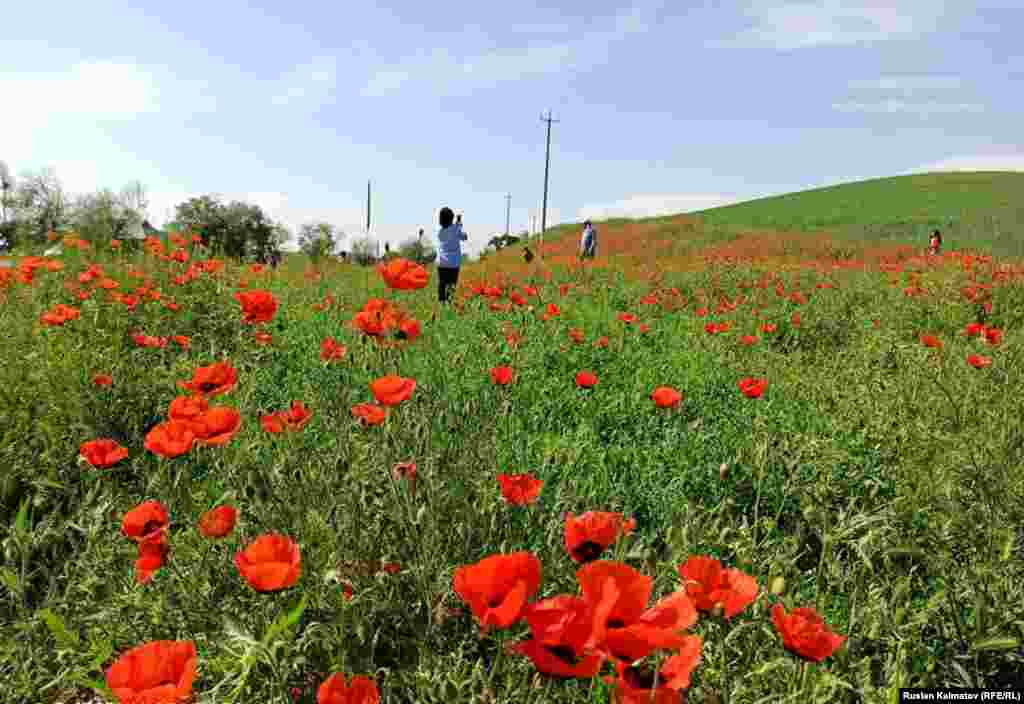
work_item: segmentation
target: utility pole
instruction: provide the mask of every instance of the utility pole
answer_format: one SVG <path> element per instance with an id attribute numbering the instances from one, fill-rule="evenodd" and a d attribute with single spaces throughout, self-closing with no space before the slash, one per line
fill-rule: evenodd
<path id="1" fill-rule="evenodd" d="M 371 183 L 368 179 L 367 190 L 367 222 L 366 226 L 367 236 L 369 236 L 371 224 Z"/>
<path id="2" fill-rule="evenodd" d="M 557 120 L 553 120 L 551 114 L 550 108 L 546 119 L 542 114 L 541 121 L 547 122 L 547 139 L 545 169 L 543 201 L 540 237 L 543 245 L 543 236 L 546 229 L 546 210 L 548 191 L 548 185 L 550 158 L 550 150 L 551 126 L 552 122 L 560 122 Z"/>
<path id="3" fill-rule="evenodd" d="M 506 230 L 505 234 L 507 238 L 510 233 L 510 207 L 511 195 L 507 193 L 506 198 Z"/>

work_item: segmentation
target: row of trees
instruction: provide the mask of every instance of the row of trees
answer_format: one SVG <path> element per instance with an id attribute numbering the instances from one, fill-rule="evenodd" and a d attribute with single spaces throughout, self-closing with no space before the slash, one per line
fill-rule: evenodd
<path id="1" fill-rule="evenodd" d="M 126 241 L 143 238 L 148 227 L 147 214 L 149 202 L 145 188 L 137 181 L 118 192 L 109 189 L 73 196 L 68 194 L 53 169 L 29 172 L 15 178 L 5 163 L 0 160 L 0 234 L 11 247 L 20 244 L 44 246 L 50 232 L 72 230 L 82 239 L 99 244 L 115 239 Z M 273 220 L 257 205 L 240 201 L 223 202 L 217 195 L 203 195 L 178 204 L 170 227 L 190 230 L 201 235 L 206 246 L 218 256 L 267 261 L 292 237 L 286 226 Z M 339 228 L 325 221 L 303 225 L 297 234 L 298 248 L 314 262 L 341 254 L 341 246 L 348 236 Z M 435 261 L 436 253 L 430 243 L 415 236 L 400 245 L 393 254 L 426 264 Z M 368 238 L 354 240 L 345 256 L 359 264 L 371 264 L 377 260 L 377 243 Z"/>

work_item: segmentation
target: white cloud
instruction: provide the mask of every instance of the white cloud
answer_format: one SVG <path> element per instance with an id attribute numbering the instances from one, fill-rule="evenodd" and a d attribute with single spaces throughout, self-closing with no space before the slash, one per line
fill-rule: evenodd
<path id="1" fill-rule="evenodd" d="M 959 156 L 951 157 L 922 165 L 905 173 L 943 172 L 962 171 L 1024 171 L 1024 152 L 1020 153 Z"/>
<path id="2" fill-rule="evenodd" d="M 937 75 L 894 75 L 870 79 L 849 81 L 848 86 L 852 92 L 846 99 L 832 103 L 833 109 L 841 112 L 914 115 L 921 118 L 936 115 L 974 114 L 986 111 L 986 107 L 971 94 L 970 87 L 960 77 Z"/>
<path id="3" fill-rule="evenodd" d="M 841 102 L 833 103 L 832 107 L 836 110 L 842 112 L 853 112 L 883 114 L 909 114 L 924 117 L 935 115 L 943 115 L 973 113 L 979 113 L 985 111 L 985 106 L 978 103 L 961 103 L 919 102 L 899 100 L 884 100 L 875 102 Z"/>
<path id="4" fill-rule="evenodd" d="M 578 212 L 578 219 L 642 218 L 693 212 L 732 203 L 739 202 L 740 198 L 722 194 L 678 193 L 676 194 L 644 194 L 634 195 L 612 203 L 585 205 Z"/>
<path id="5" fill-rule="evenodd" d="M 34 119 L 46 119 L 51 116 L 69 114 L 96 119 L 130 119 L 142 113 L 159 111 L 160 107 L 160 91 L 155 78 L 150 72 L 136 65 L 103 61 L 78 63 L 61 72 L 8 75 L 0 75 L 0 93 L 8 104 L 18 106 L 18 111 L 31 113 Z"/>
<path id="6" fill-rule="evenodd" d="M 587 33 L 581 37 L 577 32 L 573 39 L 548 44 L 497 50 L 473 56 L 463 57 L 444 49 L 435 49 L 379 70 L 372 75 L 362 91 L 365 97 L 381 97 L 394 94 L 411 83 L 425 86 L 436 93 L 452 94 L 467 93 L 480 86 L 527 77 L 561 72 L 585 62 L 597 63 L 603 60 L 608 47 L 613 43 L 635 34 L 642 34 L 650 30 L 654 23 L 653 13 L 656 8 L 634 6 L 616 15 L 606 29 Z"/>
<path id="7" fill-rule="evenodd" d="M 796 49 L 832 45 L 848 45 L 862 43 L 916 38 L 935 29 L 945 10 L 946 3 L 942 0 L 824 0 L 777 2 L 759 0 L 745 7 L 744 13 L 753 24 L 750 28 L 731 38 L 714 44 L 724 48 L 755 48 Z"/>

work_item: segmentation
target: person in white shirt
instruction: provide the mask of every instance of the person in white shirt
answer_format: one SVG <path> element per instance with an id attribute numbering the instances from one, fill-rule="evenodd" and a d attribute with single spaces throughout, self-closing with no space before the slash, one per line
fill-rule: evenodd
<path id="1" fill-rule="evenodd" d="M 584 228 L 580 242 L 580 258 L 593 258 L 596 256 L 597 242 L 597 237 L 596 232 L 590 220 L 584 222 Z"/>
<path id="2" fill-rule="evenodd" d="M 452 291 L 457 284 L 462 255 L 461 243 L 468 240 L 468 236 L 462 231 L 462 218 L 461 214 L 456 218 L 452 210 L 444 206 L 440 211 L 439 219 L 440 229 L 437 235 L 438 242 L 437 253 L 438 293 L 440 302 L 447 302 Z"/>

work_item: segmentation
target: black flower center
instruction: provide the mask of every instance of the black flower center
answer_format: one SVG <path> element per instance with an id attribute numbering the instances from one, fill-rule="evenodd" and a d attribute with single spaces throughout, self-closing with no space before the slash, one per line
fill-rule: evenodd
<path id="1" fill-rule="evenodd" d="M 577 547 L 574 552 L 575 556 L 583 563 L 588 563 L 598 559 L 604 550 L 604 546 L 592 541 L 586 541 Z"/>

